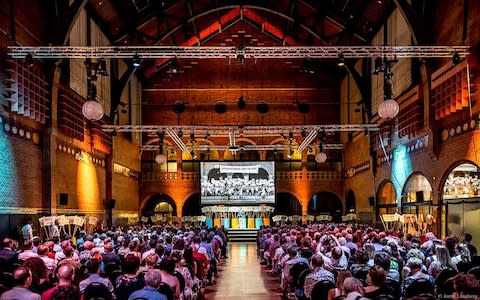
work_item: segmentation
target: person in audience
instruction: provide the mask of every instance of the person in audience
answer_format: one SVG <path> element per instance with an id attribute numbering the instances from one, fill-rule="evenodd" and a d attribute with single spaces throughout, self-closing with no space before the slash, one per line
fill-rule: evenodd
<path id="1" fill-rule="evenodd" d="M 160 270 L 155 269 L 151 269 L 146 273 L 145 278 L 145 287 L 132 293 L 127 300 L 143 299 L 150 300 L 167 300 L 166 296 L 158 292 L 157 290 L 160 286 L 161 281 L 162 279 Z"/>
<path id="2" fill-rule="evenodd" d="M 435 278 L 445 269 L 449 268 L 454 270 L 457 271 L 456 265 L 452 263 L 449 252 L 445 246 L 437 246 L 436 249 L 436 260 L 431 263 L 428 269 L 428 274 Z"/>
<path id="3" fill-rule="evenodd" d="M 2 248 L 0 248 L 0 260 L 5 264 L 4 266 L 0 266 L 3 270 L 7 271 L 11 271 L 13 269 L 13 265 L 18 262 L 18 255 L 13 249 L 14 245 L 14 241 L 12 239 L 8 238 L 4 238 L 2 242 Z"/>
<path id="4" fill-rule="evenodd" d="M 110 242 L 109 242 L 105 244 L 104 248 L 104 252 L 102 255 L 103 262 L 106 264 L 111 263 L 115 263 L 119 264 L 120 263 L 120 259 L 118 255 L 114 252 L 114 248 L 112 243 Z"/>
<path id="5" fill-rule="evenodd" d="M 57 273 L 58 282 L 57 285 L 44 292 L 41 296 L 41 300 L 57 299 L 59 298 L 76 300 L 74 299 L 80 299 L 80 292 L 77 286 L 74 285 L 73 282 L 75 275 L 75 269 L 68 265 L 64 265 L 59 267 Z"/>
<path id="6" fill-rule="evenodd" d="M 173 292 L 173 293 L 176 298 L 180 298 L 180 284 L 178 278 L 173 275 L 173 274 L 175 270 L 175 263 L 173 259 L 169 257 L 163 259 L 162 260 L 159 265 L 160 272 L 161 276 L 161 281 L 169 286 Z"/>
<path id="7" fill-rule="evenodd" d="M 24 241 L 24 250 L 20 253 L 18 255 L 18 259 L 21 263 L 22 262 L 31 257 L 38 257 L 38 254 L 34 252 L 33 253 L 32 247 L 33 249 L 33 244 L 32 240 L 29 239 Z"/>
<path id="8" fill-rule="evenodd" d="M 85 279 L 79 283 L 79 288 L 82 295 L 86 287 L 90 284 L 94 282 L 97 282 L 105 285 L 112 294 L 114 293 L 114 289 L 112 284 L 109 279 L 105 278 L 103 278 L 99 275 L 100 271 L 101 257 L 97 257 L 99 258 L 92 258 L 88 261 L 87 266 L 87 270 L 89 274 L 89 276 Z"/>
<path id="9" fill-rule="evenodd" d="M 455 293 L 454 294 L 454 299 L 477 299 L 480 295 L 480 285 L 477 279 L 474 275 L 461 273 L 454 277 L 453 281 Z"/>
<path id="10" fill-rule="evenodd" d="M 407 266 L 410 270 L 409 276 L 405 277 L 404 284 L 404 291 L 406 291 L 411 283 L 419 279 L 424 279 L 428 281 L 433 285 L 435 281 L 433 277 L 429 275 L 422 272 L 422 267 L 423 265 L 422 260 L 416 257 L 410 257 L 407 262 Z"/>
<path id="11" fill-rule="evenodd" d="M 32 280 L 30 288 L 33 292 L 40 294 L 52 287 L 52 285 L 49 280 L 47 274 L 48 276 L 48 271 L 46 266 L 42 259 L 38 257 L 31 257 L 24 261 L 23 266 L 28 268 L 32 275 Z"/>
<path id="12" fill-rule="evenodd" d="M 328 300 L 332 300 L 347 296 L 347 294 L 344 288 L 344 282 L 346 278 L 352 277 L 352 273 L 349 271 L 339 271 L 336 279 L 335 288 L 331 289 L 328 294 Z"/>
<path id="13" fill-rule="evenodd" d="M 386 271 L 380 266 L 376 265 L 371 267 L 368 274 L 367 279 L 367 285 L 365 288 L 365 292 L 364 296 L 367 298 L 373 299 L 380 295 L 384 294 L 388 294 L 391 292 L 386 289 Z"/>
<path id="14" fill-rule="evenodd" d="M 365 292 L 362 282 L 356 278 L 352 277 L 349 277 L 344 280 L 344 288 L 346 295 L 345 300 L 370 300 L 367 298 L 363 297 L 363 296 Z"/>
<path id="15" fill-rule="evenodd" d="M 21 230 L 23 239 L 25 241 L 30 241 L 33 239 L 33 235 L 32 220 L 29 218 L 25 223 Z"/>
<path id="16" fill-rule="evenodd" d="M 328 281 L 335 284 L 335 278 L 333 273 L 324 269 L 323 266 L 324 263 L 321 255 L 317 254 L 314 254 L 311 259 L 311 264 L 312 272 L 306 276 L 303 288 L 304 293 L 305 297 L 310 298 L 313 288 L 317 282 L 324 281 Z"/>
<path id="17" fill-rule="evenodd" d="M 366 280 L 370 266 L 368 265 L 369 257 L 368 253 L 364 250 L 363 249 L 359 249 L 355 254 L 357 262 L 351 265 L 349 269 L 353 275 L 355 277 L 361 280 L 363 281 L 361 282 L 366 282 Z"/>
<path id="18" fill-rule="evenodd" d="M 19 267 L 14 270 L 13 274 L 15 285 L 12 289 L 5 292 L 1 295 L 0 300 L 40 300 L 40 295 L 29 290 L 32 283 L 32 274 L 28 268 L 24 267 Z"/>
<path id="19" fill-rule="evenodd" d="M 34 237 L 32 239 L 33 246 L 32 249 L 33 252 L 38 254 L 38 247 L 41 245 L 42 241 L 38 236 Z"/>
<path id="20" fill-rule="evenodd" d="M 472 235 L 468 233 L 465 233 L 464 238 L 464 242 L 467 246 L 469 250 L 471 256 L 476 256 L 477 254 L 477 249 L 472 243 Z"/>
<path id="21" fill-rule="evenodd" d="M 290 272 L 291 267 L 296 264 L 300 263 L 304 263 L 308 266 L 309 265 L 309 261 L 305 258 L 298 255 L 297 246 L 293 245 L 289 247 L 287 251 L 288 255 L 288 259 L 285 263 L 284 265 L 281 280 L 282 278 L 281 284 L 281 288 L 284 289 L 292 282 L 292 278 Z"/>
<path id="22" fill-rule="evenodd" d="M 144 277 L 142 273 L 138 273 L 140 264 L 140 259 L 136 255 L 130 254 L 125 257 L 123 265 L 123 270 L 125 274 L 118 277 L 115 284 L 116 298 L 118 300 L 124 299 L 128 299 L 131 294 L 135 291 L 141 289 L 145 286 Z"/>
<path id="23" fill-rule="evenodd" d="M 54 259 L 50 258 L 47 256 L 48 252 L 48 246 L 44 245 L 40 245 L 37 251 L 39 256 L 43 261 L 47 269 L 48 275 L 53 274 L 54 271 L 56 267 L 56 264 Z"/>

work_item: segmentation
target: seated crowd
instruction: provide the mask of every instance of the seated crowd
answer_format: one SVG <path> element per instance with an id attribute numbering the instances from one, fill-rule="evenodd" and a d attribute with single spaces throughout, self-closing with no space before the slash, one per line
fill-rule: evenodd
<path id="1" fill-rule="evenodd" d="M 92 235 L 81 232 L 77 238 L 65 237 L 62 241 L 57 237 L 44 242 L 38 237 L 25 240 L 20 250 L 17 242 L 9 238 L 3 239 L 0 251 L 0 300 L 17 299 L 27 300 L 34 299 L 66 299 L 123 299 L 127 300 L 154 299 L 166 300 L 181 299 L 202 299 L 205 285 L 213 284 L 217 273 L 217 267 L 226 253 L 227 239 L 226 233 L 223 229 L 189 228 L 168 226 L 139 226 L 126 229 L 116 228 L 107 232 L 97 232 Z"/>
<path id="2" fill-rule="evenodd" d="M 431 231 L 421 238 L 395 231 L 383 231 L 359 224 L 331 224 L 291 225 L 261 228 L 258 235 L 258 246 L 262 261 L 271 275 L 278 278 L 283 297 L 301 299 L 355 300 L 374 299 L 480 299 L 480 258 L 475 247 L 471 242 L 472 236 L 466 233 L 463 239 L 453 236 L 440 240 Z"/>

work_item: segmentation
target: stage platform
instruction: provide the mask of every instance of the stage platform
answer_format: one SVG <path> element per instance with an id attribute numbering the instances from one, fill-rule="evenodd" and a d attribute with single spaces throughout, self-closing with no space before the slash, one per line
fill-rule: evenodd
<path id="1" fill-rule="evenodd" d="M 229 241 L 232 242 L 256 242 L 257 235 L 259 230 L 257 229 L 227 229 Z"/>

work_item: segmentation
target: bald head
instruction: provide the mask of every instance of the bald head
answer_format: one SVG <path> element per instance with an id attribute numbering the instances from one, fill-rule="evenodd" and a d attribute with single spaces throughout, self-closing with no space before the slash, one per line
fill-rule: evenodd
<path id="1" fill-rule="evenodd" d="M 315 268 L 322 267 L 324 263 L 322 256 L 318 254 L 314 254 L 311 259 L 312 266 Z"/>
<path id="2" fill-rule="evenodd" d="M 4 238 L 2 242 L 2 246 L 5 248 L 11 248 L 13 243 L 13 241 L 9 238 Z"/>
<path id="3" fill-rule="evenodd" d="M 15 283 L 17 286 L 21 286 L 27 288 L 31 285 L 32 280 L 31 276 L 32 277 L 31 273 L 29 269 L 25 267 L 19 267 L 14 271 L 13 275 Z"/>
<path id="4" fill-rule="evenodd" d="M 57 276 L 59 280 L 68 281 L 73 281 L 75 272 L 73 268 L 69 265 L 67 264 L 63 264 L 65 265 L 60 266 L 57 272 Z"/>
<path id="5" fill-rule="evenodd" d="M 332 258 L 337 259 L 337 260 L 341 258 L 343 250 L 339 247 L 337 246 L 332 249 Z"/>

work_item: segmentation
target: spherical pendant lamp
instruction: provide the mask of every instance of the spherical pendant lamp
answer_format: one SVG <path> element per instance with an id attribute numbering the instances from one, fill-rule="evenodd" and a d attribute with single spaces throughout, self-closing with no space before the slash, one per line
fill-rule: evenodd
<path id="1" fill-rule="evenodd" d="M 315 157 L 315 161 L 318 163 L 322 163 L 326 161 L 327 160 L 327 156 L 325 152 L 319 152 L 321 153 L 317 153 Z"/>
<path id="2" fill-rule="evenodd" d="M 155 158 L 155 162 L 158 164 L 162 164 L 166 163 L 167 159 L 166 155 L 165 155 L 161 153 L 160 153 L 158 154 L 157 154 Z"/>
<path id="3" fill-rule="evenodd" d="M 88 100 L 83 104 L 82 109 L 82 113 L 86 119 L 90 120 L 91 121 L 96 121 L 101 120 L 104 114 L 104 109 L 102 105 L 102 104 L 97 101 L 93 100 Z"/>
<path id="4" fill-rule="evenodd" d="M 394 118 L 398 115 L 399 111 L 399 105 L 395 100 L 391 99 L 387 99 L 380 103 L 380 104 L 378 108 L 378 114 L 381 118 L 386 120 L 390 120 Z"/>

